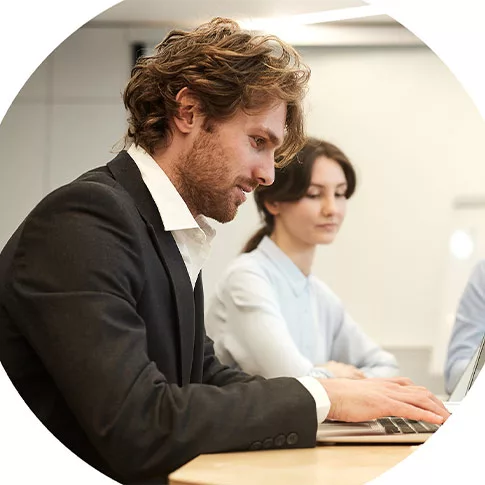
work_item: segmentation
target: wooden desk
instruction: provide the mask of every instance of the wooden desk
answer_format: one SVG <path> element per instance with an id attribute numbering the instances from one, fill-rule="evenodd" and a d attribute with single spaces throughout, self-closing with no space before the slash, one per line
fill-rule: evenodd
<path id="1" fill-rule="evenodd" d="M 344 485 L 358 485 L 363 484 L 378 476 L 411 454 L 416 446 L 402 445 L 371 446 L 353 445 L 337 445 L 333 446 L 320 446 L 310 449 L 284 450 L 276 450 L 206 455 L 201 455 L 170 475 L 169 480 L 170 485 L 294 485 L 315 485 L 319 484 Z"/>

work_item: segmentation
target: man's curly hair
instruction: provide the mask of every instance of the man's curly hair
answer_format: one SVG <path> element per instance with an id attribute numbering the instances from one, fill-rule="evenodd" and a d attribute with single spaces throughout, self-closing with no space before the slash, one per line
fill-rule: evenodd
<path id="1" fill-rule="evenodd" d="M 170 144 L 170 121 L 178 113 L 177 93 L 186 86 L 199 100 L 201 112 L 209 122 L 216 122 L 231 118 L 239 108 L 247 112 L 257 112 L 279 101 L 287 103 L 287 110 L 284 142 L 276 154 L 278 166 L 287 163 L 304 143 L 303 114 L 302 104 L 310 74 L 309 68 L 303 63 L 295 50 L 275 36 L 259 35 L 244 31 L 231 19 L 215 18 L 192 31 L 172 30 L 155 49 L 153 55 L 141 57 L 132 70 L 132 75 L 123 94 L 124 104 L 129 113 L 129 126 L 125 141 L 131 141 L 153 154 L 156 147 Z"/>

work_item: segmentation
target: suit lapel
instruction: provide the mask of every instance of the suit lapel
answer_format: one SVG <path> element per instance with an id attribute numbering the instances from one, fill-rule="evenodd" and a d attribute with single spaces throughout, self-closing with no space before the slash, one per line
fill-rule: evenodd
<path id="1" fill-rule="evenodd" d="M 169 276 L 173 287 L 179 323 L 176 327 L 180 344 L 180 363 L 181 375 L 180 384 L 183 385 L 189 382 L 191 373 L 194 345 L 194 319 L 195 315 L 194 304 L 194 295 L 191 282 L 182 257 L 171 233 L 165 230 L 158 209 L 141 177 L 138 168 L 132 159 L 126 152 L 122 151 L 115 159 L 108 163 L 108 167 L 115 178 L 133 198 L 141 215 L 147 224 L 148 231 L 158 254 Z"/>
<path id="2" fill-rule="evenodd" d="M 195 325 L 196 329 L 194 342 L 193 363 L 191 373 L 191 382 L 202 382 L 203 368 L 205 335 L 204 318 L 204 301 L 202 281 L 202 277 L 200 273 L 194 289 L 195 313 Z"/>

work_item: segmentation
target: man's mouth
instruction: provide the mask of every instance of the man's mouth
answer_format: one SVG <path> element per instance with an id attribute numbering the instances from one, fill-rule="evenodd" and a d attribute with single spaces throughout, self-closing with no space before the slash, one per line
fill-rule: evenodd
<path id="1" fill-rule="evenodd" d="M 255 187 L 251 185 L 237 185 L 238 188 L 246 195 L 254 190 Z"/>

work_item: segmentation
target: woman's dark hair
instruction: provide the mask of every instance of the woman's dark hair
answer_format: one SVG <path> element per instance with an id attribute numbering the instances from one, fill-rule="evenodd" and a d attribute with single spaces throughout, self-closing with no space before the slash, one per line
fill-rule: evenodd
<path id="1" fill-rule="evenodd" d="M 246 243 L 242 252 L 250 252 L 258 246 L 264 236 L 270 236 L 274 229 L 274 216 L 265 208 L 265 202 L 294 202 L 303 198 L 310 185 L 313 166 L 316 159 L 323 156 L 338 163 L 342 169 L 346 178 L 347 186 L 345 196 L 348 200 L 356 189 L 356 176 L 353 166 L 345 154 L 336 146 L 328 142 L 314 138 L 308 138 L 303 147 L 294 157 L 286 167 L 275 169 L 275 182 L 269 186 L 259 186 L 254 193 L 254 197 L 258 210 L 262 217 L 263 225 Z"/>

